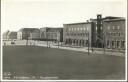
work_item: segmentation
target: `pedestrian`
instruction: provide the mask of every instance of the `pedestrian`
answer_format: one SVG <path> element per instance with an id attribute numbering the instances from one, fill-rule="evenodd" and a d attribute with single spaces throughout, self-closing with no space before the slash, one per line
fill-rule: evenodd
<path id="1" fill-rule="evenodd" d="M 92 50 L 91 48 L 93 54 L 94 50 L 92 47 Z"/>
<path id="2" fill-rule="evenodd" d="M 92 47 L 92 53 L 94 51 Z"/>
<path id="3" fill-rule="evenodd" d="M 6 44 L 6 42 L 4 42 L 4 47 Z"/>

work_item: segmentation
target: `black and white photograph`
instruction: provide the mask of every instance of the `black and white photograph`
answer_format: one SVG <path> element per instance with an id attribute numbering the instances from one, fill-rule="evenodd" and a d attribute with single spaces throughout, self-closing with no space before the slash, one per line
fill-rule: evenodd
<path id="1" fill-rule="evenodd" d="M 57 81 L 58 80 L 76 80 L 77 82 L 91 80 L 98 82 L 101 80 L 106 80 L 104 81 L 110 80 L 114 81 L 115 80 L 122 80 L 119 82 L 125 82 L 127 79 L 127 39 L 127 6 L 127 0 L 1 0 L 1 72 L 0 76 L 2 81 L 7 81 L 16 80 L 14 81 L 27 80 L 23 82 L 31 80 L 39 80 L 43 82 L 43 80 Z"/>

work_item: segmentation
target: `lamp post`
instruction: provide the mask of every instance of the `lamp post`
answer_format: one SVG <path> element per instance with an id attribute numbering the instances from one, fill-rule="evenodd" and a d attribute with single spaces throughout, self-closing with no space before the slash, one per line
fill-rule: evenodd
<path id="1" fill-rule="evenodd" d="M 46 35 L 47 47 L 48 49 L 48 36 L 46 31 Z"/>
<path id="2" fill-rule="evenodd" d="M 59 47 L 59 40 L 58 42 L 58 49 Z"/>
<path id="3" fill-rule="evenodd" d="M 104 24 L 102 22 L 102 26 L 103 36 L 103 51 L 105 56 L 106 52 L 106 48 L 105 50 L 106 46 L 106 35 L 105 28 L 103 28 L 104 26 L 103 27 Z"/>
<path id="4" fill-rule="evenodd" d="M 87 33 L 88 35 L 88 56 L 89 54 L 89 32 Z"/>
<path id="5" fill-rule="evenodd" d="M 105 38 L 106 34 L 104 30 L 103 34 L 103 38 L 104 48 L 103 47 L 104 51 L 104 56 L 106 53 L 106 48 L 105 50 L 106 46 L 106 39 Z"/>
<path id="6" fill-rule="evenodd" d="M 28 45 L 28 38 L 29 36 L 27 32 L 26 41 L 26 45 Z"/>
<path id="7" fill-rule="evenodd" d="M 59 32 L 57 35 L 58 47 L 59 49 Z"/>

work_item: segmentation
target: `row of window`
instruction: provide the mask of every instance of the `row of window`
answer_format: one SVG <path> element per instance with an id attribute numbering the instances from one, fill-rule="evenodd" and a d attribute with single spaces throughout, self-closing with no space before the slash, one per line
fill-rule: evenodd
<path id="1" fill-rule="evenodd" d="M 68 28 L 68 31 L 88 31 L 88 27 L 84 27 L 83 29 L 83 27 L 79 28 L 77 28 L 71 27 L 73 28 Z"/>
<path id="2" fill-rule="evenodd" d="M 110 32 L 108 33 L 107 34 L 107 35 L 112 36 L 121 36 L 121 33 L 119 32 Z"/>
<path id="3" fill-rule="evenodd" d="M 103 27 L 102 26 L 98 28 L 96 25 L 96 30 L 101 29 L 99 30 L 103 30 Z"/>
<path id="4" fill-rule="evenodd" d="M 113 30 L 120 30 L 120 26 L 114 25 L 116 26 L 110 26 L 112 27 L 108 26 L 108 30 L 112 29 Z"/>
<path id="5" fill-rule="evenodd" d="M 81 33 L 75 34 L 71 33 L 73 34 L 69 33 L 71 34 L 67 33 L 67 36 L 88 36 L 88 33 Z"/>
<path id="6" fill-rule="evenodd" d="M 125 41 L 107 41 L 107 46 L 111 46 L 110 45 L 114 47 L 124 47 L 125 45 Z"/>

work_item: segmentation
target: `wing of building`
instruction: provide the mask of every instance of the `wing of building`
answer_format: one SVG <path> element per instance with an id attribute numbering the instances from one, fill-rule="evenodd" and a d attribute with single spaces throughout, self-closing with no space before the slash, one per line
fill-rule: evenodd
<path id="1" fill-rule="evenodd" d="M 9 30 L 7 31 L 2 34 L 3 36 L 3 40 L 7 40 L 8 38 L 8 36 Z"/>
<path id="2" fill-rule="evenodd" d="M 64 29 L 63 40 L 65 44 L 68 44 L 76 46 L 94 46 L 94 43 L 96 42 L 94 42 L 96 38 L 94 37 L 96 37 L 95 34 L 96 30 L 94 25 L 96 25 L 92 22 L 81 22 L 83 23 L 78 23 L 64 24 L 63 27 L 64 25 Z"/>
<path id="3" fill-rule="evenodd" d="M 104 19 L 103 22 L 104 31 L 105 37 L 104 36 L 105 40 L 106 48 L 119 49 L 125 49 L 125 35 L 126 37 L 125 32 L 126 28 L 125 23 L 125 18 L 121 17 L 116 17 L 118 18 L 108 19 Z"/>
<path id="4" fill-rule="evenodd" d="M 40 39 L 40 30 L 37 28 L 22 28 L 18 31 L 17 38 L 20 40 L 29 39 L 33 40 L 37 40 Z"/>
<path id="5" fill-rule="evenodd" d="M 125 23 L 125 18 L 121 17 L 114 17 L 110 16 L 103 18 L 102 19 L 102 15 L 98 14 L 96 19 L 91 19 L 91 20 L 86 22 L 76 23 L 64 24 L 63 27 L 64 27 L 63 32 L 64 30 L 63 37 L 63 41 L 66 45 L 79 46 L 85 46 L 86 48 L 86 46 L 102 48 L 106 47 L 104 48 L 119 49 L 125 49 L 125 32 L 126 28 Z"/>
<path id="6" fill-rule="evenodd" d="M 17 39 L 17 32 L 11 31 L 13 32 L 9 32 L 7 38 L 12 40 Z"/>
<path id="7" fill-rule="evenodd" d="M 40 32 L 42 32 L 40 34 L 41 40 L 45 40 L 46 42 L 46 40 L 51 41 L 58 41 L 62 42 L 63 40 L 63 28 L 59 27 L 55 28 L 56 27 L 52 28 L 54 27 L 43 27 L 45 28 L 40 28 Z"/>

